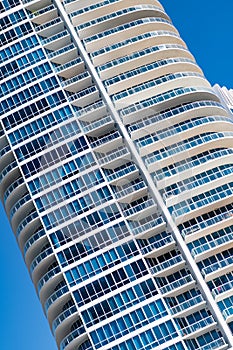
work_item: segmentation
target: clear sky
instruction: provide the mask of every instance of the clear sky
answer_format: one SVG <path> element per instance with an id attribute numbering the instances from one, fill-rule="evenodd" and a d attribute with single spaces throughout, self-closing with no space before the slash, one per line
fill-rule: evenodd
<path id="1" fill-rule="evenodd" d="M 51 335 L 33 286 L 14 238 L 13 233 L 11 233 L 1 206 L 0 207 L 0 223 L 1 227 L 0 242 L 0 341 L 0 348 L 8 350 L 56 350 L 55 343 Z M 226 0 L 221 2 L 214 0 L 160 0 L 168 13 L 201 67 L 209 81 L 213 84 L 218 83 L 233 89 L 233 49 L 232 45 L 233 31 L 233 23 L 232 19 L 233 7 L 233 0 Z"/>
<path id="2" fill-rule="evenodd" d="M 185 41 L 199 65 L 203 70 L 205 75 L 212 85 L 217 83 L 221 86 L 225 86 L 229 88 L 233 88 L 233 23 L 232 19 L 233 9 L 233 0 L 227 0 L 220 1 L 215 0 L 160 0 L 166 11 L 171 18 L 174 24 L 179 31 L 183 40 Z"/>

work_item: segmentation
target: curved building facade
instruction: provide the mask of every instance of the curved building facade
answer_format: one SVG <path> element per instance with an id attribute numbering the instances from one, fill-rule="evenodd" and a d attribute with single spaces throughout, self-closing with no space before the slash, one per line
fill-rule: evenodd
<path id="1" fill-rule="evenodd" d="M 0 192 L 2 201 L 59 350 L 193 350 L 230 349 L 233 345 L 233 179 L 233 122 L 231 112 L 232 93 L 218 87 L 212 88 L 160 3 L 155 0 L 23 0 L 3 0 L 0 5 L 1 42 L 0 61 L 0 111 L 1 115 L 0 138 Z"/>

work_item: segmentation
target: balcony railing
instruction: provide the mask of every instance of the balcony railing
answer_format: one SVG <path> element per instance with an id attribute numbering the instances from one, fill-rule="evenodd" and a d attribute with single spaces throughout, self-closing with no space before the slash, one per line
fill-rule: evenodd
<path id="1" fill-rule="evenodd" d="M 230 234 L 223 236 L 217 239 L 204 244 L 198 247 L 192 249 L 191 253 L 193 257 L 197 256 L 199 254 L 204 253 L 207 251 L 217 247 L 225 243 L 232 242 L 233 240 L 233 233 L 230 233 Z"/>
<path id="2" fill-rule="evenodd" d="M 231 210 L 224 213 L 219 214 L 211 218 L 194 225 L 183 229 L 181 233 L 183 237 L 194 233 L 197 231 L 202 230 L 215 224 L 231 217 L 233 217 L 233 210 Z"/>
<path id="3" fill-rule="evenodd" d="M 10 221 L 12 218 L 19 208 L 21 208 L 23 205 L 31 200 L 31 196 L 28 194 L 27 194 L 22 198 L 20 198 L 20 199 L 13 207 L 10 212 Z"/>
<path id="4" fill-rule="evenodd" d="M 233 257 L 228 257 L 223 260 L 221 260 L 213 264 L 202 269 L 201 271 L 203 275 L 203 276 L 207 276 L 207 275 L 212 273 L 218 270 L 232 265 L 233 263 Z"/>
<path id="5" fill-rule="evenodd" d="M 44 8 L 33 12 L 29 14 L 29 18 L 34 18 L 43 14 L 50 11 L 55 10 L 56 10 L 56 7 L 54 5 L 50 5 L 50 6 Z"/>
<path id="6" fill-rule="evenodd" d="M 132 223 L 131 228 L 132 231 L 134 235 L 137 235 L 143 233 L 156 227 L 162 224 L 165 224 L 165 222 L 162 216 L 161 216 L 157 218 L 153 218 L 153 219 L 149 221 L 144 224 L 141 224 L 137 226 L 136 224 Z M 156 244 L 159 242 L 155 242 Z M 132 225 L 134 224 L 134 226 Z"/>
<path id="7" fill-rule="evenodd" d="M 228 307 L 230 308 L 225 309 L 222 313 L 225 319 L 226 319 L 230 316 L 233 316 L 233 306 Z"/>
<path id="8" fill-rule="evenodd" d="M 57 18 L 52 20 L 36 27 L 35 26 L 35 31 L 38 32 L 39 32 L 47 28 L 51 27 L 56 24 L 61 23 L 62 23 L 62 19 L 59 17 Z"/>
<path id="9" fill-rule="evenodd" d="M 92 142 L 91 141 L 91 146 L 92 148 L 96 148 L 105 144 L 114 140 L 116 140 L 120 138 L 121 138 L 120 132 L 116 131 L 112 133 L 102 137 Z"/>
<path id="10" fill-rule="evenodd" d="M 140 190 L 144 188 L 144 189 L 147 188 L 147 187 L 144 181 L 142 181 L 135 184 L 131 185 L 130 185 L 123 189 L 115 192 L 115 195 L 117 199 L 119 199 Z"/>
<path id="11" fill-rule="evenodd" d="M 65 87 L 72 84 L 79 82 L 84 79 L 90 77 L 90 75 L 88 71 L 87 71 L 80 73 L 80 74 L 73 77 L 69 79 L 65 80 L 62 82 L 62 86 Z"/>
<path id="12" fill-rule="evenodd" d="M 186 310 L 196 306 L 196 305 L 200 303 L 205 302 L 202 296 L 200 295 L 194 297 L 193 298 L 183 302 L 176 306 L 170 308 L 170 310 L 173 315 L 181 312 L 186 311 Z"/>
<path id="13" fill-rule="evenodd" d="M 172 282 L 169 284 L 165 286 L 160 288 L 161 293 L 164 294 L 168 293 L 174 290 L 182 287 L 191 282 L 195 282 L 191 274 L 188 275 L 181 278 L 176 281 Z"/>
<path id="14" fill-rule="evenodd" d="M 83 62 L 81 58 L 82 57 L 77 57 L 77 58 L 64 64 L 59 65 L 61 66 L 54 67 L 55 72 L 58 73 L 71 67 L 73 67 L 77 64 L 79 64 Z"/>
<path id="15" fill-rule="evenodd" d="M 86 124 L 88 125 L 83 125 L 82 128 L 84 133 L 87 133 L 91 131 L 100 128 L 98 127 L 103 127 L 104 125 L 109 123 L 113 123 L 113 120 L 111 116 L 109 115 L 105 117 L 92 123 Z"/>
<path id="16" fill-rule="evenodd" d="M 150 270 L 153 275 L 155 275 L 160 272 L 170 268 L 172 268 L 177 264 L 184 262 L 182 255 L 178 255 L 172 258 L 165 261 L 156 266 L 150 267 Z"/>
<path id="17" fill-rule="evenodd" d="M 57 34 L 51 36 L 51 37 L 43 39 L 40 40 L 42 45 L 46 45 L 59 39 L 69 35 L 69 32 L 66 30 L 63 31 Z"/>
<path id="18" fill-rule="evenodd" d="M 208 316 L 210 317 L 206 317 L 206 318 L 199 321 L 184 328 L 182 328 L 182 332 L 181 330 L 183 336 L 186 336 L 196 332 L 214 323 L 215 323 L 215 321 L 212 316 Z"/>
<path id="19" fill-rule="evenodd" d="M 41 261 L 45 259 L 45 258 L 49 256 L 53 253 L 53 250 L 50 246 L 49 248 L 42 252 L 35 258 L 31 264 L 30 269 L 30 273 L 32 274 L 37 266 L 39 265 Z"/>
<path id="20" fill-rule="evenodd" d="M 73 43 L 71 44 L 66 46 L 62 48 L 52 52 L 48 53 L 48 58 L 51 59 L 55 57 L 63 54 L 71 50 L 75 49 L 75 47 Z"/>
<path id="21" fill-rule="evenodd" d="M 72 306 L 68 309 L 64 311 L 60 314 L 58 316 L 53 322 L 52 327 L 53 334 L 55 334 L 57 327 L 65 320 L 70 316 L 74 314 L 78 311 L 76 306 L 74 305 Z"/>
<path id="22" fill-rule="evenodd" d="M 98 91 L 95 85 L 87 88 L 86 88 L 79 92 L 75 93 L 74 94 L 69 96 L 69 98 L 68 98 L 70 102 L 73 102 L 79 99 L 87 96 L 92 94 L 96 92 L 98 92 Z"/>
<path id="23" fill-rule="evenodd" d="M 40 291 L 45 284 L 53 277 L 60 273 L 61 271 L 59 266 L 56 266 L 55 268 L 47 272 L 39 281 L 37 285 L 38 293 L 40 293 Z"/>
<path id="24" fill-rule="evenodd" d="M 64 286 L 58 290 L 53 293 L 47 300 L 45 303 L 44 308 L 45 306 L 46 313 L 48 313 L 48 310 L 53 303 L 58 299 L 69 291 L 69 289 L 67 285 Z"/>
<path id="25" fill-rule="evenodd" d="M 156 205 L 153 199 L 152 198 L 147 200 L 142 203 L 138 204 L 127 209 L 123 210 L 123 214 L 127 217 L 129 217 L 135 214 L 141 215 L 140 214 L 141 212 L 148 208 Z"/>
<path id="26" fill-rule="evenodd" d="M 38 214 L 35 210 L 34 212 L 30 213 L 26 218 L 22 220 L 17 229 L 16 234 L 17 239 L 19 239 L 19 237 L 24 228 L 31 222 L 35 219 L 38 218 Z"/>
<path id="27" fill-rule="evenodd" d="M 106 176 L 109 182 L 113 181 L 114 180 L 119 179 L 124 176 L 134 172 L 138 170 L 135 164 L 132 164 L 127 166 L 123 169 L 121 169 L 111 174 L 107 174 Z"/>
<path id="28" fill-rule="evenodd" d="M 219 339 L 214 340 L 209 343 L 210 344 L 203 345 L 196 350 L 212 350 L 216 349 L 216 350 L 224 346 L 228 347 L 224 339 L 223 338 L 219 338 Z"/>
<path id="29" fill-rule="evenodd" d="M 117 159 L 122 157 L 122 158 L 129 153 L 129 150 L 125 147 L 119 147 L 119 148 L 112 150 L 114 151 L 108 152 L 105 156 L 101 156 L 97 154 L 98 161 L 100 165 L 106 164 L 111 162 Z"/>
<path id="30" fill-rule="evenodd" d="M 85 329 L 83 325 L 81 326 L 80 327 L 76 329 L 66 337 L 64 338 L 60 344 L 60 350 L 65 350 L 65 349 L 73 340 L 77 338 L 81 335 L 85 333 Z"/>
<path id="31" fill-rule="evenodd" d="M 143 255 L 144 255 L 148 254 L 157 249 L 158 249 L 162 248 L 171 243 L 175 243 L 174 239 L 171 235 L 166 237 L 158 241 L 152 243 L 147 246 L 140 249 Z"/>
<path id="32" fill-rule="evenodd" d="M 229 281 L 229 282 L 223 284 L 217 287 L 212 290 L 212 294 L 215 298 L 216 297 L 221 294 L 228 291 L 232 290 L 233 292 L 233 281 Z"/>
<path id="33" fill-rule="evenodd" d="M 81 118 L 82 117 L 87 114 L 89 113 L 93 113 L 93 112 L 98 110 L 104 107 L 105 107 L 105 105 L 103 101 L 101 100 L 99 101 L 98 101 L 94 103 L 83 108 L 76 112 L 76 116 Z"/>
<path id="34" fill-rule="evenodd" d="M 42 229 L 37 232 L 31 237 L 29 239 L 25 244 L 24 249 L 24 256 L 25 256 L 29 248 L 40 238 L 45 236 L 46 235 L 44 230 Z"/>

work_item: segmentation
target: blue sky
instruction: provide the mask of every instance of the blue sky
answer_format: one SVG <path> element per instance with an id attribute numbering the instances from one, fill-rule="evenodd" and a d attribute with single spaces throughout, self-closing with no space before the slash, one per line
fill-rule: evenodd
<path id="1" fill-rule="evenodd" d="M 166 11 L 171 18 L 174 24 L 179 31 L 183 40 L 185 41 L 199 65 L 203 70 L 205 75 L 211 84 L 219 83 L 220 87 L 224 85 L 229 88 L 233 88 L 233 23 L 232 19 L 233 7 L 233 1 L 229 0 L 224 0 L 220 2 L 216 0 L 160 0 Z"/>
<path id="2" fill-rule="evenodd" d="M 0 244 L 0 328 L 1 348 L 9 350 L 21 349 L 24 350 L 56 350 L 55 343 L 51 335 L 33 286 L 14 238 L 13 233 L 11 233 L 1 206 L 0 207 L 0 221 L 1 227 Z M 218 83 L 229 88 L 233 87 L 233 50 L 232 46 L 233 30 L 232 14 L 233 12 L 233 1 L 227 0 L 220 3 L 215 0 L 197 0 L 193 1 L 181 0 L 161 0 L 162 3 L 186 42 L 190 50 L 194 55 L 209 81 L 213 84 Z"/>

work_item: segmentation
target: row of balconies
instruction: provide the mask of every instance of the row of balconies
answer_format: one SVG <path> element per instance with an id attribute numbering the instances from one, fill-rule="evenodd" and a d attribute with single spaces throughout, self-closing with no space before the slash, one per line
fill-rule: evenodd
<path id="1" fill-rule="evenodd" d="M 79 317 L 76 309 L 70 315 L 66 312 L 66 319 L 64 310 L 61 314 L 60 309 L 55 306 L 59 304 L 64 305 L 66 299 L 70 297 L 69 288 L 65 286 L 57 291 L 53 291 L 58 283 L 62 281 L 62 276 L 60 268 L 56 262 L 54 252 L 42 227 L 37 212 L 34 207 L 31 197 L 27 192 L 23 178 L 20 175 L 17 162 L 13 160 L 13 155 L 9 146 L 3 141 L 1 152 L 1 162 L 0 183 L 3 202 L 19 244 L 27 265 L 30 271 L 40 299 L 47 313 L 49 313 L 51 328 L 52 326 L 52 321 L 57 321 L 53 325 L 57 343 L 62 350 L 72 349 L 76 346 L 80 345 L 86 338 L 85 330 L 81 326 L 78 331 L 70 330 L 73 321 Z"/>

